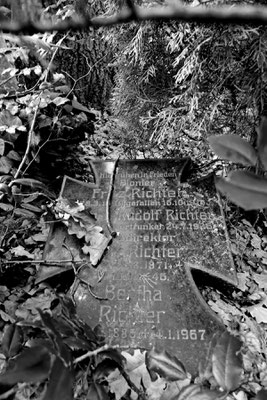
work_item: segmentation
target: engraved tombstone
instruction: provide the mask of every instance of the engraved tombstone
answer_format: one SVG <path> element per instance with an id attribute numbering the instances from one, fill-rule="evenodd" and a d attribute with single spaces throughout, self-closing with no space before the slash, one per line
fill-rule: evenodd
<path id="1" fill-rule="evenodd" d="M 96 184 L 89 184 L 65 177 L 60 195 L 74 202 L 83 201 L 97 219 L 97 225 L 101 226 L 106 236 L 111 238 L 111 227 L 117 234 L 111 241 L 107 250 L 96 267 L 87 265 L 88 276 L 99 276 L 90 287 L 80 282 L 74 293 L 78 313 L 91 327 L 100 326 L 105 336 L 107 343 L 134 348 L 150 348 L 155 345 L 177 356 L 184 364 L 188 371 L 196 373 L 199 360 L 205 356 L 213 334 L 224 329 L 222 323 L 206 304 L 197 287 L 194 278 L 204 284 L 214 278 L 214 282 L 236 284 L 236 278 L 227 238 L 225 224 L 218 196 L 214 191 L 180 182 L 186 159 L 148 160 L 120 161 L 116 164 L 112 161 L 94 162 Z"/>

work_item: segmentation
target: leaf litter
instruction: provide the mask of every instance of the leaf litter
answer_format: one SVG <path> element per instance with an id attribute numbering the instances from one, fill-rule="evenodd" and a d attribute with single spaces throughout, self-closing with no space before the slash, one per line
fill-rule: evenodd
<path id="1" fill-rule="evenodd" d="M 247 400 L 246 390 L 255 395 L 263 388 L 267 386 L 266 366 L 267 312 L 266 291 L 267 239 L 264 235 L 265 221 L 261 224 L 253 224 L 246 220 L 237 221 L 229 229 L 234 258 L 238 271 L 239 284 L 232 300 L 226 300 L 219 292 L 214 292 L 208 300 L 210 307 L 221 316 L 229 330 L 240 335 L 243 345 L 242 352 L 245 372 L 249 378 L 244 390 L 237 390 L 228 399 Z M 9 230 L 4 236 L 4 254 L 7 260 L 29 262 L 28 267 L 29 273 L 28 278 L 12 289 L 3 283 L 0 292 L 3 307 L 0 311 L 0 320 L 2 327 L 13 322 L 18 318 L 35 323 L 39 319 L 37 309 L 52 313 L 54 307 L 53 303 L 58 300 L 54 291 L 42 283 L 38 284 L 36 290 L 23 290 L 23 288 L 32 287 L 33 278 L 39 266 L 33 262 L 40 257 L 47 238 L 49 227 L 45 222 L 43 215 L 37 214 L 39 211 L 38 196 L 33 196 L 27 200 L 34 202 L 32 212 L 38 223 L 34 222 L 30 217 L 18 212 L 14 220 L 13 207 L 6 207 L 5 226 L 9 225 L 12 235 Z M 55 206 L 57 217 L 62 220 L 67 229 L 69 234 L 76 237 L 83 242 L 83 249 L 84 255 L 89 255 L 92 265 L 96 265 L 109 243 L 109 238 L 105 236 L 101 227 L 97 225 L 97 221 L 83 203 L 71 205 L 64 199 L 59 199 Z M 160 369 L 156 372 L 156 380 L 152 380 L 145 361 L 145 352 L 136 349 L 132 354 L 126 352 L 122 353 L 126 360 L 125 369 L 130 378 L 141 391 L 145 386 L 148 400 L 167 400 L 177 399 L 182 388 L 186 391 L 190 384 L 190 378 L 171 382 L 159 375 Z M 118 370 L 111 372 L 107 379 L 114 396 L 118 400 L 128 392 L 129 386 Z M 139 396 L 132 390 L 129 398 L 135 399 Z M 93 274 L 89 272 L 89 280 L 94 281 Z M 97 383 L 98 391 L 101 386 Z M 257 377 L 255 370 L 257 364 Z M 9 244 L 8 250 L 5 244 Z M 250 304 L 245 303 L 248 299 Z"/>

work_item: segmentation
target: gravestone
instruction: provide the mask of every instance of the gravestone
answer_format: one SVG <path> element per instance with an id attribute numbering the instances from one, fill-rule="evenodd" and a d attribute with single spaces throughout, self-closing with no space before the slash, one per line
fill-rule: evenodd
<path id="1" fill-rule="evenodd" d="M 78 284 L 74 294 L 78 315 L 93 328 L 98 325 L 104 334 L 106 342 L 112 345 L 118 344 L 122 347 L 150 349 L 154 345 L 176 356 L 182 361 L 189 372 L 196 374 L 198 363 L 205 356 L 213 334 L 224 330 L 222 323 L 206 304 L 197 287 L 195 279 L 203 285 L 212 281 L 222 285 L 227 283 L 235 285 L 236 278 L 227 238 L 225 224 L 218 196 L 213 189 L 181 182 L 181 176 L 187 160 L 170 160 L 147 160 L 119 161 L 116 166 L 113 161 L 104 161 L 94 162 L 93 167 L 96 177 L 96 184 L 83 183 L 66 176 L 62 186 L 61 196 L 73 202 L 82 201 L 95 217 L 97 226 L 101 226 L 110 243 L 97 266 L 93 267 L 87 262 L 83 268 L 83 279 L 87 279 L 88 285 Z M 60 230 L 61 240 L 55 240 L 57 229 L 50 239 L 55 243 L 63 242 L 65 233 Z M 55 245 L 46 255 L 54 259 Z M 117 233 L 114 238 L 111 234 L 112 230 Z M 69 242 L 69 246 L 75 247 L 75 244 Z"/>

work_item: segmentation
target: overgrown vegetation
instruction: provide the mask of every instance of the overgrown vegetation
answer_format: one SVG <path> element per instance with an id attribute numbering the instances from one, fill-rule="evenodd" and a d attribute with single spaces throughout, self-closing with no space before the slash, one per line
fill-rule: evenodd
<path id="1" fill-rule="evenodd" d="M 75 33 L 1 34 L 0 85 L 0 240 L 1 248 L 0 325 L 2 329 L 0 363 L 0 399 L 99 399 L 200 400 L 209 399 L 264 400 L 267 394 L 266 344 L 266 263 L 266 216 L 260 211 L 251 225 L 239 209 L 225 204 L 233 247 L 237 262 L 240 284 L 233 296 L 241 304 L 245 297 L 249 304 L 235 305 L 232 298 L 227 304 L 218 293 L 205 293 L 213 310 L 220 314 L 229 332 L 215 338 L 206 361 L 193 377 L 188 374 L 179 360 L 169 354 L 152 349 L 148 352 L 122 352 L 115 347 L 105 345 L 97 327 L 93 329 L 78 318 L 68 292 L 75 278 L 75 269 L 61 264 L 62 272 L 46 282 L 35 283 L 41 265 L 47 265 L 42 256 L 50 225 L 57 218 L 62 218 L 68 226 L 84 238 L 87 253 L 93 233 L 100 235 L 99 230 L 90 225 L 84 227 L 83 203 L 72 209 L 58 197 L 62 176 L 66 174 L 89 181 L 91 177 L 88 161 L 93 158 L 184 156 L 191 156 L 198 170 L 204 174 L 228 167 L 215 157 L 208 143 L 220 157 L 252 169 L 232 172 L 227 180 L 218 179 L 218 189 L 228 194 L 231 200 L 247 210 L 266 208 L 266 119 L 258 120 L 266 114 L 267 35 L 265 27 L 244 25 L 206 25 L 159 21 L 134 22 L 102 30 L 97 40 L 103 40 L 114 56 L 103 68 L 111 68 L 114 80 L 112 95 L 106 103 L 106 91 L 99 102 L 95 101 L 99 88 L 91 98 L 81 96 L 82 84 L 95 66 L 85 57 L 89 69 L 79 77 L 71 76 L 71 70 L 58 71 L 58 59 L 78 38 Z M 99 13 L 97 1 L 44 1 L 45 10 L 37 0 L 15 2 L 1 1 L 1 19 L 29 18 L 40 23 L 66 21 L 90 3 L 94 15 Z M 110 15 L 131 2 L 105 0 L 99 11 Z M 163 1 L 139 1 L 146 8 L 154 7 Z M 256 144 L 256 128 L 259 124 L 258 139 Z"/>
<path id="2" fill-rule="evenodd" d="M 175 21 L 167 23 L 157 21 L 113 28 L 108 36 L 116 51 L 116 83 L 111 100 L 113 115 L 119 119 L 123 135 L 139 142 L 139 147 L 153 147 L 158 144 L 167 149 L 168 154 L 172 151 L 178 154 L 185 152 L 200 163 L 209 151 L 207 144 L 208 134 L 234 133 L 248 138 L 252 143 L 255 139 L 255 128 L 259 115 L 265 112 L 266 86 L 266 31 L 264 27 L 211 25 L 186 24 Z"/>

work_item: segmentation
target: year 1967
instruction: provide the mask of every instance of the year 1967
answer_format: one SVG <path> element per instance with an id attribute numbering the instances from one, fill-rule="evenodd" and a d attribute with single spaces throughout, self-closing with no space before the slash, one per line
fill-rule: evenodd
<path id="1" fill-rule="evenodd" d="M 175 340 L 205 340 L 205 330 L 199 329 L 188 329 L 174 330 L 168 329 L 168 334 L 166 338 L 168 339 Z"/>
<path id="2" fill-rule="evenodd" d="M 108 337 L 111 339 L 154 339 L 154 338 L 166 340 L 178 340 L 185 341 L 189 340 L 194 341 L 202 341 L 206 339 L 205 334 L 205 329 L 164 329 L 160 329 L 155 332 L 148 329 L 139 329 L 133 328 L 129 329 L 121 328 L 108 328 Z"/>

